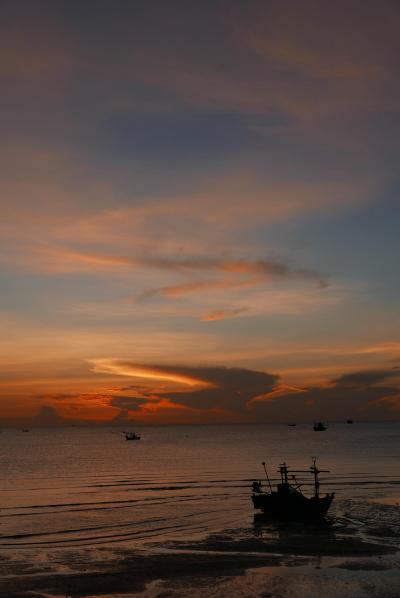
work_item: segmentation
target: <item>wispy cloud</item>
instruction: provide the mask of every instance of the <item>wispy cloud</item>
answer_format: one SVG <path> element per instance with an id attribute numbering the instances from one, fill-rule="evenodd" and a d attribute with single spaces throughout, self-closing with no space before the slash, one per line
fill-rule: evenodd
<path id="1" fill-rule="evenodd" d="M 244 307 L 240 307 L 235 309 L 221 309 L 208 312 L 203 315 L 201 319 L 206 322 L 211 321 L 216 321 L 237 316 L 243 313 L 248 311 L 248 308 Z"/>
<path id="2" fill-rule="evenodd" d="M 154 380 L 162 380 L 195 387 L 200 386 L 206 386 L 213 385 L 208 380 L 191 374 L 191 368 L 185 368 L 162 366 L 149 366 L 132 363 L 128 361 L 107 359 L 92 359 L 93 371 L 100 373 L 109 373 L 140 378 L 148 378 Z"/>
<path id="3" fill-rule="evenodd" d="M 192 280 L 188 282 L 166 286 L 156 289 L 147 290 L 139 296 L 139 301 L 159 295 L 169 298 L 178 298 L 187 294 L 212 290 L 231 289 L 244 289 L 271 282 L 275 280 L 296 279 L 314 282 L 318 288 L 325 288 L 327 284 L 326 280 L 316 272 L 301 268 L 293 268 L 283 263 L 269 260 L 259 260 L 255 261 L 245 260 L 193 259 L 189 260 L 181 260 L 169 261 L 163 266 L 189 275 L 198 271 L 206 271 L 210 273 L 221 273 L 224 277 L 205 280 Z M 155 262 L 156 267 L 160 267 L 162 264 Z"/>

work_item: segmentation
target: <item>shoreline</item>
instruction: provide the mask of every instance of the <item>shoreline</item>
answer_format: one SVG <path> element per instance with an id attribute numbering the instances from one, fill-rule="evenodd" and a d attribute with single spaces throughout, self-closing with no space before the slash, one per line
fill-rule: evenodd
<path id="1" fill-rule="evenodd" d="M 73 556 L 62 553 L 63 568 L 72 567 L 69 571 L 49 571 L 48 563 L 43 569 L 14 565 L 13 575 L 3 576 L 0 585 L 0 595 L 7 598 L 50 597 L 86 598 L 124 596 L 202 596 L 225 595 L 217 592 L 230 591 L 226 595 L 238 596 L 266 596 L 267 588 L 279 586 L 280 590 L 279 596 L 286 596 L 296 580 L 302 578 L 302 584 L 309 586 L 313 578 L 317 575 L 319 592 L 324 584 L 332 589 L 336 583 L 350 585 L 349 595 L 366 596 L 371 592 L 364 592 L 363 587 L 366 575 L 370 578 L 369 590 L 385 587 L 385 594 L 374 594 L 398 597 L 400 557 L 397 550 L 390 554 L 374 554 L 359 556 L 349 555 L 332 557 L 317 555 L 280 555 L 268 553 L 254 553 L 211 551 L 207 552 L 193 551 L 152 553 L 124 549 L 117 558 L 96 560 L 89 563 L 79 557 L 80 565 L 71 567 Z M 298 591 L 295 596 L 312 596 Z M 391 587 L 394 593 L 387 594 Z M 336 596 L 344 596 L 342 591 Z M 247 594 L 242 593 L 247 587 Z"/>
<path id="2" fill-rule="evenodd" d="M 227 529 L 196 540 L 177 540 L 137 545 L 119 543 L 84 547 L 34 548 L 3 550 L 0 554 L 0 596 L 10 598 L 128 598 L 135 596 L 146 598 L 160 598 L 185 596 L 288 597 L 296 590 L 296 597 L 310 598 L 316 596 L 365 597 L 373 595 L 397 598 L 400 585 L 400 530 L 397 507 L 348 501 L 344 501 L 332 525 L 319 526 L 296 524 L 278 524 L 255 517 L 253 527 Z M 365 522 L 361 528 L 355 526 L 348 510 L 358 511 L 363 505 Z"/>

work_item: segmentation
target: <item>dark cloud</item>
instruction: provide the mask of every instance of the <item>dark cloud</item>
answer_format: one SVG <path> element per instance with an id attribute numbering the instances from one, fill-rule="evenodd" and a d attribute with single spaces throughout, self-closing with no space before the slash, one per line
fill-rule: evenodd
<path id="1" fill-rule="evenodd" d="M 38 414 L 28 418 L 19 418 L 7 420 L 3 420 L 4 425 L 20 425 L 30 427 L 59 427 L 75 425 L 93 425 L 97 422 L 91 422 L 91 421 L 72 418 L 66 418 L 59 414 L 56 408 L 50 405 L 44 405 L 40 407 Z"/>
<path id="2" fill-rule="evenodd" d="M 399 397 L 399 374 L 390 370 L 372 370 L 346 374 L 337 378 L 327 387 L 312 387 L 302 392 L 281 394 L 275 398 L 271 396 L 267 400 L 254 402 L 252 406 L 254 412 L 267 421 L 281 421 L 287 418 L 296 419 L 300 421 L 309 421 L 315 419 L 343 420 L 350 416 L 358 417 L 360 419 L 393 419 L 396 408 L 400 410 L 400 400 L 396 402 L 396 397 Z"/>
<path id="3" fill-rule="evenodd" d="M 125 386 L 114 389 L 116 391 L 124 392 L 127 391 L 133 391 L 137 392 L 141 396 L 147 396 L 152 394 L 148 387 L 147 387 L 140 385 L 128 385 L 130 386 Z"/>
<path id="4" fill-rule="evenodd" d="M 117 415 L 113 418 L 111 419 L 110 424 L 116 424 L 116 425 L 130 422 L 132 421 L 132 417 L 130 417 L 131 410 L 127 409 L 121 409 Z"/>
<path id="5" fill-rule="evenodd" d="M 33 418 L 33 422 L 37 425 L 50 426 L 64 425 L 66 421 L 62 416 L 60 416 L 56 409 L 51 406 L 45 405 L 40 408 L 39 413 Z"/>
<path id="6" fill-rule="evenodd" d="M 188 369 L 187 373 L 200 376 L 209 381 L 215 384 L 215 387 L 189 392 L 184 392 L 166 393 L 167 397 L 179 404 L 201 409 L 220 408 L 228 410 L 241 412 L 245 411 L 248 401 L 256 396 L 271 391 L 275 386 L 278 380 L 278 376 L 272 374 L 239 368 L 216 368 L 198 368 Z"/>
<path id="7" fill-rule="evenodd" d="M 398 373 L 394 371 L 385 369 L 387 370 L 380 370 L 364 371 L 347 374 L 341 376 L 334 381 L 337 387 L 347 387 L 361 390 L 368 387 L 375 386 L 393 378 L 398 377 Z"/>
<path id="8" fill-rule="evenodd" d="M 148 367 L 152 371 L 164 374 L 172 374 L 195 380 L 204 381 L 208 387 L 195 390 L 186 388 L 175 392 L 158 391 L 151 394 L 151 398 L 146 397 L 144 393 L 142 397 L 116 397 L 111 400 L 111 405 L 122 410 L 138 411 L 144 406 L 150 402 L 154 404 L 165 399 L 169 400 L 179 405 L 205 411 L 216 409 L 221 409 L 239 414 L 245 413 L 247 409 L 247 403 L 256 396 L 272 391 L 280 377 L 273 374 L 241 368 L 213 367 L 165 366 L 153 365 Z M 132 368 L 138 368 L 137 364 L 132 364 Z M 139 366 L 143 369 L 147 366 Z"/>
<path id="9" fill-rule="evenodd" d="M 90 401 L 97 401 L 100 399 L 107 399 L 111 396 L 107 394 L 91 393 L 42 393 L 33 396 L 38 400 L 59 401 L 63 401 L 67 402 L 79 399 L 79 400 Z"/>
<path id="10" fill-rule="evenodd" d="M 172 392 L 162 391 L 153 391 L 138 397 L 114 397 L 110 404 L 121 409 L 121 413 L 132 412 L 138 413 L 151 402 L 154 406 L 166 399 L 178 405 L 203 412 L 205 416 L 214 410 L 235 415 L 245 421 L 281 422 L 291 418 L 300 421 L 311 421 L 315 419 L 343 420 L 351 416 L 361 419 L 378 419 L 393 418 L 396 409 L 400 409 L 399 374 L 394 370 L 368 370 L 342 375 L 331 381 L 328 386 L 317 386 L 306 389 L 287 390 L 279 385 L 279 376 L 269 373 L 239 368 L 217 367 L 186 367 L 153 365 L 151 370 L 200 379 L 209 383 L 209 387 L 198 389 L 187 389 Z M 220 421 L 224 421 L 223 414 Z"/>
<path id="11" fill-rule="evenodd" d="M 120 412 L 140 411 L 141 407 L 145 406 L 149 399 L 136 397 L 117 396 L 110 399 L 110 405 L 114 407 L 118 408 L 122 411 Z"/>
<path id="12" fill-rule="evenodd" d="M 186 422 L 282 422 L 290 420 L 307 422 L 319 419 L 328 420 L 344 420 L 350 417 L 361 420 L 381 420 L 400 417 L 400 375 L 397 369 L 364 370 L 341 375 L 324 385 L 305 388 L 283 386 L 276 374 L 242 368 L 221 367 L 140 365 L 125 361 L 121 362 L 115 361 L 114 367 L 123 366 L 126 373 L 131 366 L 132 376 L 145 376 L 150 381 L 154 377 L 151 386 L 128 385 L 118 389 L 119 395 L 87 395 L 91 397 L 101 396 L 109 406 L 118 409 L 117 415 L 105 423 L 115 425 L 135 420 L 140 422 L 150 414 L 152 422 L 162 421 L 167 415 L 167 421 L 174 421 L 174 408 L 180 407 L 178 421 Z M 102 423 L 62 417 L 54 406 L 44 404 L 34 418 L 3 421 L 4 425 L 14 425 L 54 427 L 69 425 L 97 425 Z M 55 395 L 51 399 L 69 402 L 69 394 Z M 165 391 L 165 383 L 178 385 L 179 390 Z M 155 378 L 163 381 L 155 386 Z"/>
<path id="13" fill-rule="evenodd" d="M 57 401 L 67 401 L 71 399 L 77 398 L 77 394 L 65 393 L 51 393 L 41 394 L 43 393 L 35 395 L 34 394 L 34 398 L 39 399 L 37 400 L 49 399 Z"/>

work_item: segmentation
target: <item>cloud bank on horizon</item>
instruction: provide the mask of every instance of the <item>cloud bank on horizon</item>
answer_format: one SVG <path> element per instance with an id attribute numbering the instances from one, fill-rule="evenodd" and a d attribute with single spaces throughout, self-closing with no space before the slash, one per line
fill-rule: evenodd
<path id="1" fill-rule="evenodd" d="M 121 378 L 135 378 L 135 384 L 115 385 L 102 395 L 93 393 L 65 394 L 40 394 L 36 396 L 39 406 L 36 414 L 29 418 L 17 418 L 7 423 L 27 423 L 31 425 L 56 426 L 75 424 L 102 423 L 107 425 L 174 423 L 188 424 L 199 423 L 251 423 L 296 421 L 307 422 L 318 419 L 345 420 L 350 416 L 359 420 L 391 419 L 400 416 L 400 371 L 398 367 L 384 370 L 367 370 L 348 373 L 330 380 L 324 385 L 305 387 L 297 387 L 284 384 L 279 376 L 271 373 L 236 367 L 159 365 L 146 365 L 114 359 L 97 359 L 92 362 L 92 370 L 114 376 L 121 382 Z M 96 409 L 101 418 L 95 417 Z"/>
<path id="2" fill-rule="evenodd" d="M 0 418 L 32 417 L 41 405 L 47 423 L 63 417 L 97 421 L 139 413 L 150 420 L 205 417 L 202 399 L 218 418 L 278 417 L 278 406 L 307 415 L 320 408 L 322 417 L 333 415 L 340 391 L 366 417 L 396 417 L 393 377 L 369 384 L 364 403 L 358 386 L 342 388 L 340 380 L 353 372 L 390 371 L 400 358 L 399 280 L 398 276 L 400 189 L 396 156 L 400 154 L 399 6 L 391 2 L 323 3 L 311 0 L 203 2 L 101 3 L 81 9 L 68 1 L 3 1 L 0 7 L 2 144 L 0 148 L 0 274 L 2 282 L 0 313 L 3 341 L 0 351 Z M 87 370 L 87 362 L 95 355 L 104 360 L 113 354 L 116 363 L 184 364 L 173 376 L 203 376 L 209 387 L 167 390 L 152 386 L 153 397 L 133 396 L 125 408 L 109 390 L 123 373 Z M 249 371 L 280 378 L 270 386 L 261 375 L 258 401 L 241 384 Z M 217 387 L 223 396 L 234 379 L 245 399 L 217 402 Z M 387 383 L 387 400 L 377 396 Z M 217 377 L 231 371 L 230 383 Z"/>

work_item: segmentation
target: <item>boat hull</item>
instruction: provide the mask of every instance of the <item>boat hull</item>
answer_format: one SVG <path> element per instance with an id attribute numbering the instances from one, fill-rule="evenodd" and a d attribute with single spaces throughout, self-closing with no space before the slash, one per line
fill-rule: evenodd
<path id="1" fill-rule="evenodd" d="M 274 492 L 270 494 L 262 493 L 253 493 L 252 498 L 254 508 L 262 511 L 265 515 L 275 519 L 290 520 L 317 520 L 325 517 L 334 498 L 334 494 L 328 494 L 323 497 L 314 497 L 308 498 L 300 494 L 281 496 Z"/>

